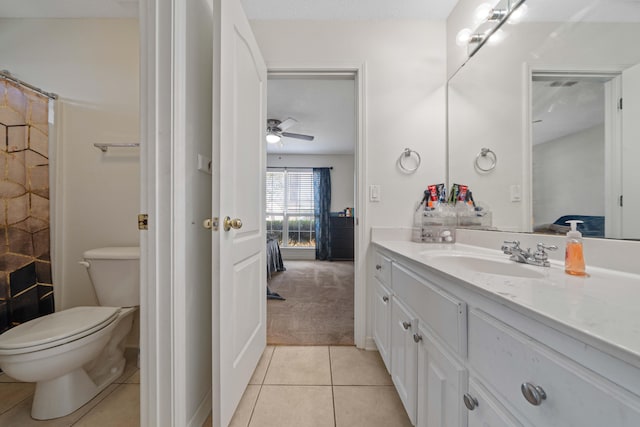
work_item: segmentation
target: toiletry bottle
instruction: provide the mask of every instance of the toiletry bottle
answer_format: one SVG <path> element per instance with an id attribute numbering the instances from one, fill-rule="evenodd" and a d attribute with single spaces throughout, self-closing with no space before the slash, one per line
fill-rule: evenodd
<path id="1" fill-rule="evenodd" d="M 567 233 L 567 237 L 565 257 L 565 272 L 568 274 L 578 276 L 586 276 L 585 268 L 585 264 L 583 250 L 583 243 L 582 234 L 577 229 L 577 223 L 583 223 L 583 221 L 577 220 L 565 221 L 571 225 L 571 230 Z"/>

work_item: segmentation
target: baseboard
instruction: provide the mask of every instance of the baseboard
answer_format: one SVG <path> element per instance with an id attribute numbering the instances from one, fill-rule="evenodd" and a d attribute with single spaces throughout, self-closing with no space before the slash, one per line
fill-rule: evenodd
<path id="1" fill-rule="evenodd" d="M 291 260 L 315 260 L 315 248 L 292 248 L 280 247 L 282 257 L 284 261 Z"/>
<path id="2" fill-rule="evenodd" d="M 211 412 L 212 408 L 212 394 L 210 389 L 201 402 L 198 408 L 193 416 L 189 421 L 187 425 L 189 427 L 202 427 L 202 426 Z"/>
<path id="3" fill-rule="evenodd" d="M 377 346 L 373 337 L 366 337 L 365 340 L 365 348 L 363 349 L 370 351 L 378 351 Z"/>

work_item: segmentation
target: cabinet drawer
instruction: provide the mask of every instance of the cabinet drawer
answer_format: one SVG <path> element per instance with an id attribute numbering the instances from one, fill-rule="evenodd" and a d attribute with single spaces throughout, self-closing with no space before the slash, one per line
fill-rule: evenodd
<path id="1" fill-rule="evenodd" d="M 480 384 L 475 378 L 469 378 L 469 391 L 468 396 L 472 397 L 478 405 L 473 409 L 469 409 L 468 420 L 468 427 L 484 427 L 488 426 L 495 427 L 521 427 L 522 425 L 506 412 L 484 388 Z"/>
<path id="2" fill-rule="evenodd" d="M 388 287 L 391 287 L 391 259 L 385 256 L 378 252 L 375 252 L 374 259 L 374 276 L 380 280 L 382 284 Z"/>
<path id="3" fill-rule="evenodd" d="M 469 361 L 471 366 L 496 393 L 533 425 L 546 427 L 587 426 L 614 426 L 618 427 L 637 426 L 640 419 L 640 400 L 569 359 L 540 344 L 529 337 L 479 310 L 471 310 L 469 317 Z M 546 396 L 537 406 L 526 400 L 520 386 L 527 382 L 533 387 L 540 387 Z"/>
<path id="4" fill-rule="evenodd" d="M 466 356 L 466 303 L 457 299 L 410 271 L 394 263 L 392 267 L 392 291 L 411 308 L 422 321 L 460 356 Z"/>

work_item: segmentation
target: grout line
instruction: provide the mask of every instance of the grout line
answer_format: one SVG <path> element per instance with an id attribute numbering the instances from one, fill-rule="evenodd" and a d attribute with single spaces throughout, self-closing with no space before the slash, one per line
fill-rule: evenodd
<path id="1" fill-rule="evenodd" d="M 275 353 L 276 347 L 274 346 L 272 350 L 266 367 L 265 372 L 259 384 L 258 383 L 259 388 L 257 396 L 252 406 L 251 411 L 247 425 L 249 427 L 253 418 L 257 404 L 261 394 L 267 374 L 270 368 L 273 357 Z"/>
<path id="2" fill-rule="evenodd" d="M 258 393 L 252 407 L 248 422 L 246 427 L 249 427 L 253 418 L 255 411 L 256 406 L 262 392 L 262 387 L 263 389 L 264 384 L 260 384 L 259 387 Z"/>
<path id="3" fill-rule="evenodd" d="M 95 411 L 98 406 L 108 397 L 124 384 L 117 384 L 111 391 L 104 396 L 98 401 L 95 404 L 92 408 L 71 424 L 70 423 L 70 427 L 77 424 L 84 418 Z M 94 399 L 98 397 L 99 396 L 95 396 L 93 399 L 86 403 L 84 404 L 87 405 Z M 83 407 L 76 409 L 79 410 Z M 111 384 L 106 387 L 110 387 Z M 102 393 L 101 391 L 98 395 Z M 114 384 L 116 383 L 111 383 Z"/>
<path id="4" fill-rule="evenodd" d="M 34 394 L 35 393 L 32 393 L 21 400 L 11 407 L 0 413 L 0 415 L 2 415 L 6 414 L 20 405 L 25 401 L 31 398 L 33 398 Z M 31 408 L 31 404 L 29 407 L 29 411 Z"/>
<path id="5" fill-rule="evenodd" d="M 334 427 L 337 427 L 337 418 L 336 413 L 335 396 L 334 391 L 333 376 L 332 367 L 331 350 L 331 346 L 328 346 L 329 360 L 330 375 L 331 389 L 332 403 L 333 415 L 334 423 Z"/>

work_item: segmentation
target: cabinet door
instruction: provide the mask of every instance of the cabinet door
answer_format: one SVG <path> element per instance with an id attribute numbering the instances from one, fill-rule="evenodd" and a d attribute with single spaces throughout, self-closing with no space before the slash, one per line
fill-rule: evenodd
<path id="1" fill-rule="evenodd" d="M 468 399 L 474 399 L 476 406 L 469 410 L 468 417 L 468 427 L 520 427 L 523 425 L 518 422 L 501 407 L 489 393 L 473 377 L 469 381 L 469 386 Z"/>
<path id="2" fill-rule="evenodd" d="M 391 354 L 390 351 L 390 330 L 391 308 L 391 292 L 376 278 L 374 278 L 375 289 L 374 302 L 374 338 L 379 352 L 386 366 L 388 371 L 390 371 Z"/>
<path id="3" fill-rule="evenodd" d="M 443 345 L 439 344 L 430 332 L 423 328 L 421 323 L 419 328 L 418 361 L 418 404 L 417 427 L 466 427 L 467 416 L 466 409 L 463 404 L 462 395 L 467 385 L 467 371 Z"/>
<path id="4" fill-rule="evenodd" d="M 396 298 L 391 298 L 391 323 L 391 373 L 393 382 L 410 419 L 415 426 L 416 418 L 417 390 L 417 356 L 418 350 L 417 345 L 414 341 L 413 334 L 418 332 L 416 318 L 406 306 Z"/>

